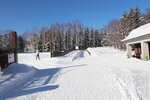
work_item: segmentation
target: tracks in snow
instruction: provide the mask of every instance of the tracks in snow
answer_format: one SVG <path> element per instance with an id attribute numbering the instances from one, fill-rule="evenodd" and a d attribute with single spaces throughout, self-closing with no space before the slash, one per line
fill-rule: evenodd
<path id="1" fill-rule="evenodd" d="M 133 73 L 131 69 L 127 69 L 124 65 L 124 67 L 121 67 L 123 65 L 121 64 L 117 61 L 116 61 L 117 59 L 110 57 L 113 55 L 114 55 L 113 57 L 119 56 L 118 53 L 117 49 L 116 51 L 99 50 L 98 49 L 92 50 L 93 49 L 89 50 L 93 56 L 98 57 L 102 57 L 104 62 L 108 62 L 110 66 L 108 66 L 108 70 L 110 71 L 110 75 L 111 73 L 113 77 L 114 75 L 114 80 L 115 82 L 114 87 L 119 89 L 119 92 L 123 95 L 122 100 L 142 100 L 142 99 L 139 94 L 134 80 Z M 118 64 L 120 64 L 120 66 L 121 68 L 118 67 Z M 117 63 L 112 63 L 112 62 L 116 62 Z M 107 60 L 106 58 L 107 56 Z M 120 60 L 119 58 L 118 60 Z"/>
<path id="2" fill-rule="evenodd" d="M 115 81 L 116 81 L 116 83 L 118 86 L 119 89 L 119 88 L 121 93 L 126 97 L 126 99 L 128 99 L 128 100 L 143 100 L 139 97 L 138 92 L 136 91 L 136 89 L 132 90 L 132 88 L 131 89 L 129 85 L 127 85 L 123 79 L 121 79 L 120 77 L 115 77 Z M 125 99 L 125 98 L 124 99 Z"/>

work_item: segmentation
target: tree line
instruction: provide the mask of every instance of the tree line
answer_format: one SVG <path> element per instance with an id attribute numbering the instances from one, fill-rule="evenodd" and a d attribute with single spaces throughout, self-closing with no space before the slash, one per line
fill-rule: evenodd
<path id="1" fill-rule="evenodd" d="M 24 41 L 25 47 L 24 45 L 24 50 L 27 51 L 34 51 L 38 49 L 39 50 L 43 52 L 48 52 L 52 50 L 59 51 L 64 51 L 68 50 L 73 49 L 76 47 L 74 46 L 79 46 L 80 49 L 85 49 L 89 47 L 97 47 L 101 46 L 101 35 L 98 30 L 92 28 L 86 27 L 79 21 L 74 21 L 72 22 L 60 24 L 59 23 L 53 24 L 48 28 L 46 27 L 41 28 L 40 30 L 36 29 L 34 29 L 29 33 L 30 32 L 25 32 L 23 35 L 24 38 L 19 37 L 20 40 L 18 41 Z M 21 44 L 24 42 L 20 43 Z"/>
<path id="2" fill-rule="evenodd" d="M 123 39 L 127 36 L 128 36 L 130 32 L 134 29 L 139 27 L 145 24 L 150 23 L 150 9 L 148 9 L 147 8 L 146 13 L 143 14 L 141 13 L 139 8 L 132 8 L 127 12 L 123 13 L 122 17 L 119 19 L 115 19 L 109 22 L 108 25 L 107 25 L 101 29 L 102 39 L 102 46 L 111 46 L 116 48 L 125 50 L 126 48 L 125 43 L 120 41 Z"/>
<path id="3" fill-rule="evenodd" d="M 132 30 L 150 22 L 150 9 L 147 9 L 145 13 L 141 13 L 140 9 L 136 7 L 137 8 L 132 8 L 127 12 L 122 13 L 122 17 L 118 19 L 114 19 L 108 23 L 108 24 L 103 27 L 99 29 L 92 29 L 94 28 L 84 26 L 80 21 L 76 21 L 65 23 L 60 24 L 60 23 L 51 24 L 50 27 L 42 27 L 41 29 L 35 28 L 34 27 L 31 31 L 27 31 L 25 32 L 20 36 L 18 36 L 18 50 L 19 52 L 28 51 L 34 51 L 38 49 L 42 52 L 48 52 L 52 50 L 61 51 L 69 50 L 75 48 L 75 46 L 79 46 L 81 50 L 90 47 L 109 46 L 124 50 L 126 49 L 125 44 L 126 43 L 120 41 L 125 38 Z M 0 33 L 1 35 L 1 30 Z"/>

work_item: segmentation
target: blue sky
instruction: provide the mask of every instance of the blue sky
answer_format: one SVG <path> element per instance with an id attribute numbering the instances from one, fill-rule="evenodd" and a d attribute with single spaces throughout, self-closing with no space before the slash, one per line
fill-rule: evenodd
<path id="1" fill-rule="evenodd" d="M 105 25 L 107 25 L 107 23 L 113 19 L 120 18 L 123 13 L 134 7 L 138 7 L 140 8 L 142 13 L 144 13 L 147 8 L 150 8 L 149 3 L 150 5 L 150 0 L 0 0 L 0 29 L 2 30 L 9 29 L 17 31 L 18 34 L 22 34 L 24 32 L 28 30 L 32 30 L 33 27 L 37 27 L 40 28 L 44 26 L 45 26 L 49 27 L 51 23 L 52 24 L 57 22 L 61 23 L 68 22 L 76 20 L 80 20 L 85 26 L 93 27 L 94 28 L 99 29 Z"/>

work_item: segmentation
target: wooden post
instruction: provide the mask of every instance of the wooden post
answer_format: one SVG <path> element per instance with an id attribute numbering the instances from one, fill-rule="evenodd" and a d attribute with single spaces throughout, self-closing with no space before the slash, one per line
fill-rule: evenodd
<path id="1" fill-rule="evenodd" d="M 17 48 L 17 33 L 14 31 L 13 31 L 9 34 L 11 34 L 11 36 L 12 48 L 15 49 Z"/>
<path id="2" fill-rule="evenodd" d="M 17 33 L 14 31 L 13 31 L 10 33 L 11 35 L 12 48 L 14 50 L 15 62 L 19 61 L 18 60 L 17 53 Z"/>

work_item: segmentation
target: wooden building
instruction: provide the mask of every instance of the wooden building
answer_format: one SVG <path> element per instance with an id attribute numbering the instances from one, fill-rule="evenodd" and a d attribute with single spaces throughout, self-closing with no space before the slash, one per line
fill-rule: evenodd
<path id="1" fill-rule="evenodd" d="M 8 34 L 2 35 L 0 36 L 1 38 L 0 37 L 1 40 L 6 37 L 7 37 L 7 40 L 3 42 L 0 43 L 0 71 L 7 67 L 9 67 L 7 66 L 13 63 L 17 62 L 17 33 L 14 31 L 13 31 Z"/>

